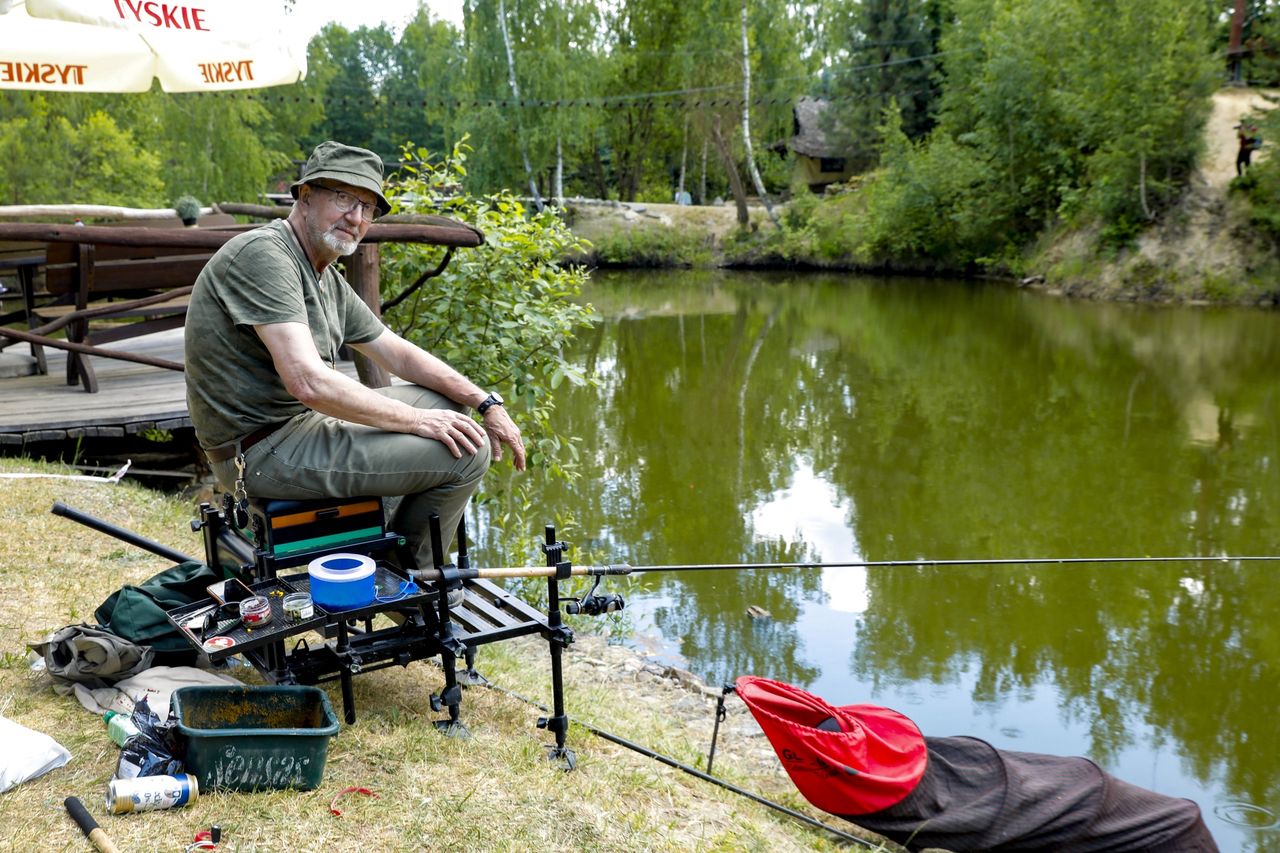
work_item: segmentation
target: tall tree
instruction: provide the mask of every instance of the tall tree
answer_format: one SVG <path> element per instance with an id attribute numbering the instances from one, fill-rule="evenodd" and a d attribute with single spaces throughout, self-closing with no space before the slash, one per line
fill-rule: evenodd
<path id="1" fill-rule="evenodd" d="M 759 171 L 756 165 L 750 128 L 750 117 L 752 105 L 751 96 L 751 74 L 748 29 L 748 12 L 745 0 L 741 10 L 742 76 L 743 83 L 742 128 L 746 162 L 757 193 L 773 223 L 778 224 L 777 217 L 770 202 Z"/>
<path id="2" fill-rule="evenodd" d="M 111 104 L 126 96 L 48 95 L 39 92 L 0 92 L 0 204 L 85 203 L 161 208 L 168 203 L 157 156 L 141 144 L 130 128 L 120 126 L 108 112 Z"/>
<path id="3" fill-rule="evenodd" d="M 331 24 L 324 28 L 313 43 L 318 42 L 318 61 L 333 72 L 323 95 L 325 119 L 319 130 L 319 139 L 338 139 L 350 144 L 373 149 L 378 143 L 378 122 L 373 108 L 378 91 L 366 53 L 367 29 L 354 33 L 339 25 Z M 390 152 L 378 151 L 384 155 Z"/>
<path id="4" fill-rule="evenodd" d="M 608 133 L 619 197 L 625 200 L 635 199 L 643 190 L 647 163 L 665 160 L 661 150 L 666 137 L 674 137 L 681 123 L 673 121 L 672 97 L 655 95 L 682 89 L 678 65 L 670 60 L 672 49 L 688 43 L 695 4 L 661 0 L 623 0 L 612 11 L 608 19 L 612 32 L 611 74 L 607 84 L 609 94 L 620 99 L 609 114 Z M 704 38 L 713 39 L 713 31 L 703 31 Z M 717 72 L 713 67 L 707 67 L 708 78 Z"/>
<path id="5" fill-rule="evenodd" d="M 267 101 L 237 93 L 203 93 L 171 94 L 154 91 L 143 97 L 153 102 L 148 112 L 152 120 L 134 126 L 134 131 L 142 143 L 160 157 L 162 175 L 170 201 L 182 195 L 192 195 L 205 202 L 232 201 L 255 201 L 267 186 L 269 177 L 288 169 L 288 160 L 297 147 L 292 141 L 286 142 L 277 135 Z"/>
<path id="6" fill-rule="evenodd" d="M 832 57 L 833 71 L 828 87 L 818 93 L 833 99 L 833 106 L 824 113 L 825 131 L 834 142 L 846 149 L 861 167 L 869 167 L 876 162 L 881 141 L 878 131 L 885 111 L 893 101 L 902 114 L 902 128 L 910 140 L 922 138 L 934 127 L 940 85 L 936 77 L 938 48 L 944 12 L 944 0 L 842 0 L 831 7 L 835 17 L 832 44 L 840 46 Z"/>
<path id="7" fill-rule="evenodd" d="M 511 94 L 515 102 L 516 130 L 518 142 L 531 196 L 536 207 L 540 212 L 543 208 L 543 204 L 529 157 L 528 143 L 524 136 L 522 123 L 520 116 L 523 109 L 508 25 L 504 0 L 498 0 L 498 25 L 504 43 Z"/>
<path id="8" fill-rule="evenodd" d="M 382 91 L 389 116 L 389 142 L 393 150 L 410 141 L 439 155 L 449 151 L 465 130 L 456 126 L 464 111 L 459 108 L 465 81 L 465 57 L 458 29 L 446 21 L 433 21 L 425 8 L 420 8 L 415 16 L 406 26 L 393 50 L 392 71 L 386 78 Z"/>

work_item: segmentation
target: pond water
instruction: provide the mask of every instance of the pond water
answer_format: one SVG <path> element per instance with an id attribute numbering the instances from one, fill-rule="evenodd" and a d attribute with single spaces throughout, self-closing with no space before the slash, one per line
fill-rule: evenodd
<path id="1" fill-rule="evenodd" d="M 599 376 L 599 386 L 564 391 L 557 397 L 556 423 L 580 440 L 582 477 L 572 486 L 534 482 L 535 504 L 569 519 L 573 559 L 646 565 L 758 562 L 1280 554 L 1280 314 L 1257 310 L 1183 309 L 1063 301 L 1001 285 L 840 275 L 686 273 L 598 274 L 588 295 L 603 319 L 576 344 L 579 361 Z M 1086 755 L 1129 782 L 1197 800 L 1223 850 L 1280 850 L 1280 563 L 1228 561 L 649 573 L 623 587 L 639 642 L 717 685 L 751 673 L 803 685 L 835 704 L 875 702 L 903 711 L 929 735 L 973 734 L 1007 749 Z M 767 609 L 770 618 L 751 619 L 749 606 Z"/>

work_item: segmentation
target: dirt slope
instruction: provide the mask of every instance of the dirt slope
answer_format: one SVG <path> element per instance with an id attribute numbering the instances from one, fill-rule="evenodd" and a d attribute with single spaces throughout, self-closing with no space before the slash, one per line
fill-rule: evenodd
<path id="1" fill-rule="evenodd" d="M 1113 262 L 1098 263 L 1096 234 L 1078 231 L 1059 236 L 1032 264 L 1044 272 L 1046 290 L 1104 299 L 1198 302 L 1223 299 L 1268 302 L 1273 287 L 1263 286 L 1261 265 L 1270 262 L 1271 250 L 1252 239 L 1252 230 L 1235 205 L 1228 203 L 1229 186 L 1234 176 L 1238 143 L 1235 127 L 1246 115 L 1274 108 L 1280 101 L 1280 91 L 1229 87 L 1213 94 L 1211 112 L 1204 129 L 1205 149 L 1185 195 L 1175 210 L 1165 212 L 1157 226 L 1141 234 L 1134 249 Z M 1254 162 L 1269 156 L 1280 140 L 1268 140 L 1254 156 Z"/>
<path id="2" fill-rule="evenodd" d="M 1235 127 L 1248 113 L 1274 108 L 1276 93 L 1232 87 L 1215 93 L 1212 100 L 1212 111 L 1205 127 L 1205 148 L 1199 168 L 1193 177 L 1180 215 L 1165 215 L 1161 225 L 1144 235 L 1139 242 L 1139 257 L 1154 263 L 1158 271 L 1165 271 L 1176 289 L 1200 293 L 1215 276 L 1236 278 L 1249 267 L 1247 248 L 1241 241 L 1243 234 L 1234 220 L 1227 202 L 1228 186 L 1234 177 L 1238 142 Z M 1277 144 L 1273 141 L 1254 155 L 1255 161 L 1269 155 L 1268 148 Z"/>
<path id="3" fill-rule="evenodd" d="M 1230 181 L 1235 175 L 1235 161 L 1237 150 L 1236 125 L 1251 112 L 1259 112 L 1276 107 L 1277 91 L 1240 88 L 1232 88 L 1219 91 L 1213 97 L 1212 112 L 1205 126 L 1206 151 L 1202 159 L 1199 176 L 1203 179 L 1208 189 L 1223 193 Z M 1272 141 L 1254 156 L 1265 157 L 1277 141 Z"/>

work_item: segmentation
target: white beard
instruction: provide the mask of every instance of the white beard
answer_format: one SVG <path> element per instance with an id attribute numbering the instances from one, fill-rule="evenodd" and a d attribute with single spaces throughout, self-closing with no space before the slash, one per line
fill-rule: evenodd
<path id="1" fill-rule="evenodd" d="M 335 252 L 340 256 L 349 256 L 355 253 L 358 247 L 358 241 L 349 240 L 345 240 L 339 237 L 332 231 L 327 231 L 321 235 L 321 241 L 325 247 L 331 251 Z"/>

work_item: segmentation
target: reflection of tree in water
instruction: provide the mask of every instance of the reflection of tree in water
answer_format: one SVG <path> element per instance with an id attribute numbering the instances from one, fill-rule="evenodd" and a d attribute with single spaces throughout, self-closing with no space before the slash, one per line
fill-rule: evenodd
<path id="1" fill-rule="evenodd" d="M 675 603 L 655 610 L 655 623 L 664 636 L 680 639 L 681 654 L 690 661 L 694 671 L 712 685 L 726 683 L 741 675 L 754 674 L 801 684 L 811 683 L 819 672 L 803 660 L 803 645 L 794 628 L 800 611 L 798 596 L 812 596 L 811 572 L 744 571 L 712 571 L 662 575 L 661 592 Z M 778 542 L 758 542 L 742 560 L 746 562 L 790 562 L 810 559 L 804 547 Z M 771 616 L 754 620 L 746 613 L 749 606 L 763 607 Z"/>
<path id="2" fill-rule="evenodd" d="M 1231 381 L 1220 390 L 1201 360 L 1193 383 L 1154 381 L 1135 385 L 1132 378 L 1160 360 L 1148 334 L 1115 322 L 1090 327 L 1079 311 L 1029 302 L 1001 300 L 980 337 L 963 332 L 973 310 L 928 312 L 925 328 L 909 299 L 866 299 L 856 311 L 821 316 L 847 325 L 845 339 L 862 343 L 850 367 L 860 394 L 857 417 L 835 412 L 825 431 L 849 438 L 820 459 L 830 479 L 854 497 L 858 538 L 870 559 L 1274 552 L 1280 540 L 1275 521 L 1280 502 L 1275 461 L 1274 361 L 1250 349 L 1213 359 L 1231 367 Z M 1224 766 L 1229 788 L 1252 802 L 1272 802 L 1279 791 L 1274 762 L 1280 727 L 1265 708 L 1275 707 L 1280 632 L 1270 627 L 1278 600 L 1259 568 L 1218 563 L 1047 568 L 876 570 L 868 575 L 871 605 L 860 624 L 852 668 L 874 684 L 915 680 L 954 684 L 965 670 L 976 668 L 975 702 L 997 703 L 1046 681 L 1057 688 L 1065 717 L 1087 725 L 1091 755 L 1106 762 L 1132 742 L 1134 726 L 1151 725 L 1161 737 L 1173 737 L 1202 781 Z M 1198 399 L 1219 399 L 1215 446 L 1191 446 L 1179 426 Z M 1221 346 L 1251 338 L 1228 332 L 1208 335 Z M 1177 337 L 1156 336 L 1174 349 L 1188 345 Z M 1044 328 L 1054 329 L 1053 346 L 1041 346 Z M 1242 406 L 1255 429 L 1240 429 Z"/>
<path id="3" fill-rule="evenodd" d="M 786 419 L 766 410 L 776 401 L 768 390 L 794 384 L 785 374 L 795 370 L 784 336 L 768 333 L 771 323 L 749 294 L 728 314 L 684 318 L 685 333 L 671 318 L 619 323 L 615 400 L 616 412 L 646 411 L 647 418 L 622 418 L 616 425 L 616 460 L 635 473 L 634 495 L 646 495 L 645 501 L 629 501 L 623 513 L 614 515 L 614 537 L 632 551 L 635 562 L 742 562 L 788 560 L 805 557 L 802 545 L 754 541 L 749 509 L 787 484 L 799 446 L 797 430 L 786 428 Z M 681 638 L 682 652 L 694 667 L 724 678 L 748 672 L 766 672 L 789 678 L 807 678 L 812 671 L 798 659 L 794 625 L 799 598 L 816 594 L 820 579 L 809 573 L 718 572 L 662 575 L 656 590 L 679 604 L 656 612 L 655 621 L 666 636 Z M 768 609 L 775 616 L 770 626 L 754 625 L 744 611 L 752 604 Z M 686 332 L 695 321 L 700 331 L 696 337 Z M 741 391 L 750 368 L 749 394 Z M 747 443 L 745 454 L 739 444 L 739 435 Z"/>
<path id="4" fill-rule="evenodd" d="M 685 309 L 671 316 L 656 302 L 656 316 L 620 319 L 599 337 L 587 336 L 587 360 L 608 366 L 599 397 L 590 389 L 576 389 L 557 401 L 557 423 L 564 432 L 584 437 L 584 474 L 573 486 L 574 526 L 587 533 L 592 548 L 603 561 L 635 564 L 812 560 L 805 542 L 757 541 L 751 522 L 752 509 L 789 484 L 795 459 L 809 440 L 790 399 L 805 364 L 792 357 L 775 298 L 768 290 L 746 288 L 729 300 L 717 295 L 700 311 Z M 814 678 L 814 669 L 803 662 L 794 626 L 800 600 L 820 596 L 820 578 L 814 573 L 715 572 L 645 576 L 639 583 L 678 604 L 658 610 L 653 618 L 666 636 L 681 638 L 682 652 L 695 670 L 722 679 L 750 671 L 803 682 Z M 773 619 L 754 623 L 745 613 L 750 604 L 770 610 Z M 547 506 L 557 506 L 554 486 L 542 494 Z"/>
<path id="5" fill-rule="evenodd" d="M 589 342 L 591 357 L 608 368 L 602 389 L 565 392 L 556 421 L 583 441 L 585 474 L 563 499 L 557 487 L 537 498 L 556 511 L 565 506 L 604 560 L 637 564 L 801 560 L 815 556 L 803 541 L 757 541 L 752 512 L 788 486 L 801 458 L 857 512 L 849 522 L 862 556 L 873 559 L 1276 552 L 1280 545 L 1279 341 L 1269 314 L 1183 313 L 1072 305 L 985 287 L 918 285 L 900 280 L 887 285 L 812 278 L 777 288 L 751 280 L 706 293 L 638 291 L 650 314 L 613 321 Z M 1276 802 L 1280 725 L 1274 721 L 1280 652 L 1274 565 L 1161 564 L 1070 567 L 870 570 L 870 606 L 858 625 L 853 672 L 874 685 L 975 681 L 973 701 L 993 708 L 1047 683 L 1058 692 L 1063 717 L 1088 727 L 1091 755 L 1104 761 L 1129 744 L 1144 725 L 1173 740 L 1197 777 L 1222 776 L 1231 794 L 1256 803 Z M 673 602 L 654 616 L 665 635 L 679 640 L 692 669 L 717 681 L 750 671 L 804 684 L 817 677 L 793 628 L 800 602 L 821 598 L 818 572 L 710 572 L 647 576 L 641 583 Z M 744 611 L 751 603 L 773 611 L 773 623 L 751 623 Z"/>

